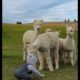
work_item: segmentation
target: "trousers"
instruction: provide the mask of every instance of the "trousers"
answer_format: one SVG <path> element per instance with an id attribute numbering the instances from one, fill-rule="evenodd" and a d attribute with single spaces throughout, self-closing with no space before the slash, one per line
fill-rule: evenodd
<path id="1" fill-rule="evenodd" d="M 27 68 L 26 70 L 26 66 L 24 64 L 23 66 L 17 69 L 16 70 L 14 74 L 17 79 L 18 80 L 32 80 L 29 72 Z"/>

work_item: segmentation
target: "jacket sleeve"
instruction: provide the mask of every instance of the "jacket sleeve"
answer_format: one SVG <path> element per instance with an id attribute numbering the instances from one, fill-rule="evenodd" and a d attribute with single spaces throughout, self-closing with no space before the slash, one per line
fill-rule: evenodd
<path id="1" fill-rule="evenodd" d="M 28 65 L 28 69 L 32 71 L 37 77 L 43 77 L 43 73 L 42 75 L 34 66 L 30 65 Z"/>

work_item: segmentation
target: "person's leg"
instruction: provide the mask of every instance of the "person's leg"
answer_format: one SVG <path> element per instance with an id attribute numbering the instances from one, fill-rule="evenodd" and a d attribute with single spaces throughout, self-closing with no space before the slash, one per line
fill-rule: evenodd
<path id="1" fill-rule="evenodd" d="M 22 80 L 32 80 L 30 79 L 19 79 Z"/>
<path id="2" fill-rule="evenodd" d="M 14 77 L 15 75 L 16 80 L 21 80 L 15 73 Z"/>
<path id="3" fill-rule="evenodd" d="M 18 73 L 15 75 L 17 79 L 20 79 L 31 80 L 31 77 L 29 76 L 30 75 L 25 72 L 21 72 L 23 73 Z"/>
<path id="4" fill-rule="evenodd" d="M 15 76 L 18 80 L 23 79 L 31 80 L 31 78 L 29 74 L 28 75 L 24 66 L 22 66 L 22 67 L 16 70 L 14 74 Z"/>

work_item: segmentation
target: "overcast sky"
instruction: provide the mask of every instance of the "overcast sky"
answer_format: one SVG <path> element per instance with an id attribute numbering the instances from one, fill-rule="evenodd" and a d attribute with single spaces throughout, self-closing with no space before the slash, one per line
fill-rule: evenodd
<path id="1" fill-rule="evenodd" d="M 43 19 L 45 21 L 63 21 L 65 19 L 71 18 L 69 19 L 72 20 L 75 18 L 76 20 L 78 15 L 78 11 L 77 8 L 78 10 L 77 0 L 2 0 L 2 11 L 3 9 L 2 14 L 3 22 L 6 23 L 17 23 L 15 22 L 20 21 L 24 23 L 29 22 L 31 22 L 35 19 Z"/>

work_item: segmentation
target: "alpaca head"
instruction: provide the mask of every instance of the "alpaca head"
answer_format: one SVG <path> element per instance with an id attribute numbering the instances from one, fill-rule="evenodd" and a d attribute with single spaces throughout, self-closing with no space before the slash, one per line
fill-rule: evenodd
<path id="1" fill-rule="evenodd" d="M 43 20 L 34 20 L 34 30 L 40 31 L 40 29 L 42 25 L 41 25 L 43 22 Z"/>
<path id="2" fill-rule="evenodd" d="M 27 63 L 30 64 L 35 65 L 37 61 L 38 60 L 36 55 L 32 53 L 29 53 L 27 56 Z"/>
<path id="3" fill-rule="evenodd" d="M 35 46 L 31 44 L 27 46 L 27 54 L 31 54 L 29 53 L 36 54 L 37 53 L 37 49 L 36 46 Z"/>
<path id="4" fill-rule="evenodd" d="M 66 25 L 67 30 L 67 34 L 69 37 L 73 37 L 74 35 L 74 28 L 71 26 Z"/>

